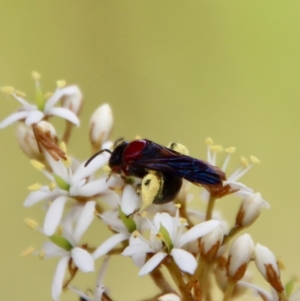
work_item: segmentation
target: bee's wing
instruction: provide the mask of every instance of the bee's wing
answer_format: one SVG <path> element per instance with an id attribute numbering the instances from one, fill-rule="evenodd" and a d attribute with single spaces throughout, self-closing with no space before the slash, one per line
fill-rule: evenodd
<path id="1" fill-rule="evenodd" d="M 168 173 L 185 179 L 196 184 L 207 185 L 222 184 L 222 180 L 225 180 L 225 174 L 220 169 L 205 162 L 188 156 L 177 154 L 179 153 L 171 151 L 170 153 L 168 148 L 168 152 L 163 152 L 160 157 L 158 155 L 153 158 L 142 157 L 133 161 L 130 165 L 137 167 L 144 168 L 149 170 L 153 170 L 164 173 Z"/>

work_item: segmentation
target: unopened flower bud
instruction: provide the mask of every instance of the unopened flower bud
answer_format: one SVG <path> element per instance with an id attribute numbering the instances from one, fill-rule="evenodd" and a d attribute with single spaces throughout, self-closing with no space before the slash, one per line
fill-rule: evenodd
<path id="1" fill-rule="evenodd" d="M 17 128 L 17 137 L 18 143 L 20 147 L 23 152 L 28 158 L 37 160 L 39 161 L 43 156 L 43 155 L 39 150 L 39 148 L 36 140 L 32 130 L 31 128 L 27 127 L 22 124 L 20 124 Z"/>
<path id="2" fill-rule="evenodd" d="M 58 160 L 60 158 L 67 160 L 66 154 L 65 153 L 58 145 L 58 137 L 57 139 L 55 128 L 49 123 L 45 121 L 40 121 L 39 123 L 35 124 L 32 125 L 34 135 L 39 147 L 40 151 L 44 150 L 48 152 L 54 160 Z"/>
<path id="3" fill-rule="evenodd" d="M 236 218 L 236 225 L 240 226 L 241 227 L 245 227 L 249 226 L 257 219 L 261 212 L 262 208 L 268 208 L 270 207 L 268 203 L 262 198 L 260 193 L 256 193 L 250 195 L 245 198 L 240 208 Z"/>
<path id="4" fill-rule="evenodd" d="M 246 233 L 236 239 L 233 243 L 229 251 L 229 255 L 228 259 L 227 270 L 228 277 L 235 281 L 239 281 L 244 275 L 248 264 L 251 260 L 253 256 L 254 248 L 254 243 L 250 235 Z"/>
<path id="5" fill-rule="evenodd" d="M 283 292 L 284 288 L 281 282 L 280 277 L 280 273 L 276 259 L 274 255 L 268 248 L 257 243 L 255 247 L 255 262 L 258 269 L 263 276 L 271 285 L 275 290 L 279 293 Z"/>
<path id="6" fill-rule="evenodd" d="M 109 105 L 107 104 L 103 104 L 94 112 L 91 118 L 90 123 L 90 141 L 93 147 L 96 151 L 100 149 L 103 143 L 107 141 L 111 132 L 113 124 L 113 117 L 111 109 Z"/>
<path id="7" fill-rule="evenodd" d="M 221 227 L 219 226 L 210 233 L 206 235 L 201 238 L 200 253 L 202 258 L 206 260 L 210 260 L 214 259 L 218 251 L 223 239 L 223 232 Z"/>
<path id="8" fill-rule="evenodd" d="M 78 116 L 81 110 L 83 101 L 83 97 L 82 93 L 78 87 L 74 85 L 70 86 L 63 87 L 62 85 L 62 81 L 58 81 L 58 87 L 65 91 L 64 95 L 61 99 L 61 103 L 63 107 L 68 109 Z"/>
<path id="9" fill-rule="evenodd" d="M 58 142 L 58 137 L 57 139 L 56 131 L 52 124 L 51 124 L 48 122 L 44 121 L 40 121 L 36 126 L 37 131 L 38 129 L 39 134 L 48 138 L 52 141 L 56 143 Z"/>

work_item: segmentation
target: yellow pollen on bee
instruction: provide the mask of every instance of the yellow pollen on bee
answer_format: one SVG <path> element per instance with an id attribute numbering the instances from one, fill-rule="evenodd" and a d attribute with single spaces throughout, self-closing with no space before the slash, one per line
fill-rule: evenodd
<path id="1" fill-rule="evenodd" d="M 38 161 L 34 160 L 30 160 L 30 162 L 34 168 L 35 168 L 40 171 L 44 169 L 45 169 L 45 165 Z"/>
<path id="2" fill-rule="evenodd" d="M 28 190 L 33 191 L 38 191 L 41 187 L 42 186 L 38 183 L 36 183 L 34 184 L 29 186 L 28 189 Z"/>
<path id="3" fill-rule="evenodd" d="M 180 209 L 181 208 L 181 204 L 179 203 L 178 203 L 174 205 L 176 208 Z"/>
<path id="4" fill-rule="evenodd" d="M 11 86 L 5 86 L 0 88 L 1 92 L 2 92 L 8 95 L 12 95 L 14 93 L 15 89 Z"/>
<path id="5" fill-rule="evenodd" d="M 261 162 L 258 158 L 254 156 L 250 156 L 250 161 L 255 164 L 260 164 Z"/>
<path id="6" fill-rule="evenodd" d="M 107 165 L 103 166 L 103 171 L 107 172 L 107 173 L 111 172 L 111 168 Z"/>
<path id="7" fill-rule="evenodd" d="M 241 157 L 240 160 L 241 164 L 245 167 L 247 167 L 249 165 L 248 161 L 245 157 Z"/>
<path id="8" fill-rule="evenodd" d="M 26 97 L 26 93 L 19 91 L 16 90 L 15 93 L 17 96 L 25 98 L 23 97 Z"/>
<path id="9" fill-rule="evenodd" d="M 23 251 L 22 251 L 20 255 L 21 257 L 25 257 L 30 255 L 35 251 L 34 247 L 31 246 L 29 247 Z"/>
<path id="10" fill-rule="evenodd" d="M 48 186 L 50 191 L 53 191 L 57 186 L 58 185 L 54 182 L 51 182 Z"/>
<path id="11" fill-rule="evenodd" d="M 135 136 L 135 140 L 140 140 L 141 138 L 141 136 L 137 135 Z"/>
<path id="12" fill-rule="evenodd" d="M 66 81 L 64 80 L 58 80 L 56 83 L 58 88 L 62 88 L 66 86 Z"/>
<path id="13" fill-rule="evenodd" d="M 226 148 L 225 151 L 227 153 L 231 154 L 235 152 L 236 150 L 236 148 L 234 147 L 228 147 L 230 148 Z"/>
<path id="14" fill-rule="evenodd" d="M 35 71 L 33 71 L 32 74 L 33 79 L 37 81 L 41 79 L 41 77 L 39 73 Z"/>
<path id="15" fill-rule="evenodd" d="M 217 153 L 224 151 L 223 150 L 222 146 L 220 145 L 213 145 L 209 146 L 210 151 Z"/>
<path id="16" fill-rule="evenodd" d="M 44 259 L 45 255 L 45 251 L 43 250 L 42 249 L 39 253 L 39 259 Z"/>
<path id="17" fill-rule="evenodd" d="M 32 229 L 36 229 L 38 227 L 38 223 L 34 220 L 29 218 L 25 219 L 24 220 L 24 221 L 28 227 L 30 227 Z"/>
<path id="18" fill-rule="evenodd" d="M 51 92 L 47 92 L 44 96 L 44 97 L 46 100 L 50 98 L 51 96 L 52 98 L 53 93 Z"/>

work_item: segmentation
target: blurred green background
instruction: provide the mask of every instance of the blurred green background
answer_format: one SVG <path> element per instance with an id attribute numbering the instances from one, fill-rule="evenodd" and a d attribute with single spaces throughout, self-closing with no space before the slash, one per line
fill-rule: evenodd
<path id="1" fill-rule="evenodd" d="M 287 269 L 282 276 L 286 280 L 293 275 L 300 275 L 299 251 L 300 247 L 299 221 L 300 205 L 299 183 L 300 123 L 300 56 L 300 34 L 299 1 L 248 1 L 159 1 L 155 0 L 123 1 L 90 1 L 62 0 L 43 1 L 31 0 L 26 1 L 0 0 L 0 86 L 12 85 L 32 98 L 34 92 L 31 71 L 36 70 L 42 74 L 42 84 L 45 91 L 54 91 L 56 79 L 64 79 L 81 87 L 85 99 L 81 127 L 75 131 L 70 147 L 72 153 L 83 160 L 90 155 L 88 136 L 89 117 L 98 105 L 108 101 L 113 110 L 115 119 L 113 138 L 124 137 L 130 140 L 137 134 L 165 145 L 175 140 L 186 145 L 194 157 L 205 158 L 204 139 L 210 135 L 217 143 L 227 147 L 233 145 L 238 148 L 232 166 L 237 166 L 239 155 L 255 155 L 263 162 L 243 178 L 243 182 L 261 193 L 272 205 L 249 230 L 254 240 L 271 248 L 277 256 L 283 260 Z M 23 224 L 23 217 L 42 219 L 39 205 L 25 210 L 22 205 L 27 193 L 26 187 L 38 181 L 43 182 L 43 177 L 32 169 L 28 161 L 18 148 L 15 136 L 15 125 L 1 131 L 1 187 L 1 255 L 0 264 L 1 282 L 0 295 L 2 300 L 51 300 L 50 291 L 56 260 L 40 261 L 37 257 L 20 258 L 19 253 L 30 245 L 39 248 L 44 239 L 37 232 L 31 231 Z M 136 300 L 152 295 L 155 286 L 145 278 L 137 278 L 137 270 L 128 258 L 114 258 L 110 263 L 106 283 L 117 300 Z M 219 200 L 217 206 L 232 223 L 240 200 Z M 18 107 L 16 101 L 1 95 L 0 121 Z M 94 275 L 85 275 L 75 283 L 82 289 L 94 287 Z M 104 228 L 89 234 L 99 243 L 110 234 Z M 77 300 L 75 295 L 69 291 L 61 300 Z"/>

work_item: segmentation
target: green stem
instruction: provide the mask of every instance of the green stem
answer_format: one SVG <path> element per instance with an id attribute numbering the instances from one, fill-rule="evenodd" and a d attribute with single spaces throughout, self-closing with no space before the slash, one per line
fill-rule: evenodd
<path id="1" fill-rule="evenodd" d="M 224 245 L 230 241 L 230 239 L 232 239 L 236 234 L 245 229 L 245 228 L 246 227 L 236 226 L 232 228 L 228 234 L 229 235 L 224 236 L 224 238 L 222 244 L 223 245 Z"/>
<path id="2" fill-rule="evenodd" d="M 171 287 L 164 277 L 164 276 L 160 270 L 159 268 L 155 268 L 150 274 L 151 277 L 154 282 L 160 290 L 164 293 L 171 293 L 169 292 L 175 293 L 174 289 Z"/>
<path id="3" fill-rule="evenodd" d="M 231 279 L 228 279 L 228 283 L 226 289 L 223 299 L 223 301 L 228 301 L 230 300 L 234 289 L 236 284 L 236 281 Z"/>
<path id="4" fill-rule="evenodd" d="M 183 300 L 188 301 L 194 301 L 192 295 L 183 279 L 183 275 L 182 273 L 177 266 L 173 259 L 174 258 L 169 257 L 164 263 L 170 274 L 173 280 L 177 286 L 181 294 Z"/>
<path id="5" fill-rule="evenodd" d="M 68 144 L 71 134 L 73 128 L 73 124 L 71 122 L 67 121 L 66 120 L 66 125 L 64 134 L 62 140 L 66 145 Z"/>
<path id="6" fill-rule="evenodd" d="M 206 214 L 206 221 L 210 220 L 212 217 L 214 207 L 216 199 L 217 198 L 211 195 L 210 196 L 208 203 Z"/>
<path id="7" fill-rule="evenodd" d="M 289 301 L 289 300 L 285 294 L 283 290 L 282 292 L 277 292 L 278 297 L 282 300 L 285 301 Z"/>

